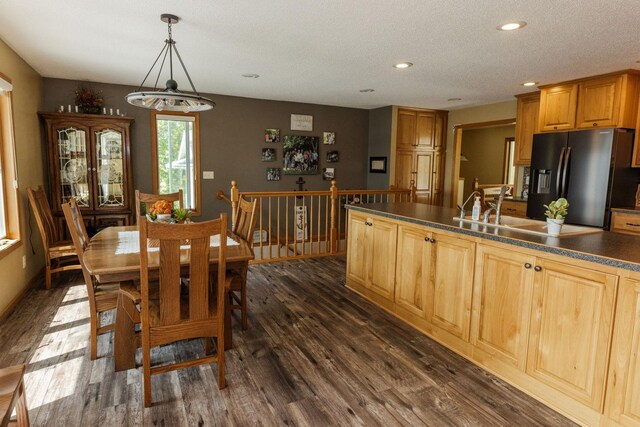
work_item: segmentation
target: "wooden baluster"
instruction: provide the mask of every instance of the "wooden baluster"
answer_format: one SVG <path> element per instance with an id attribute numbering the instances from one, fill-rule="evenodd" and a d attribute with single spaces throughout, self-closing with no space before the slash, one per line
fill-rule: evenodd
<path id="1" fill-rule="evenodd" d="M 237 185 L 237 181 L 232 179 L 231 183 L 231 187 L 230 194 L 232 209 L 232 224 L 231 228 L 234 229 L 236 221 L 236 212 L 238 204 L 239 198 L 239 191 Z"/>
<path id="2" fill-rule="evenodd" d="M 332 180 L 331 183 L 330 195 L 331 199 L 331 216 L 330 220 L 331 222 L 330 253 L 336 253 L 337 228 L 337 224 L 336 217 L 337 213 L 336 204 L 338 197 L 338 192 L 335 180 Z"/>
<path id="3" fill-rule="evenodd" d="M 301 251 L 302 255 L 305 255 L 305 243 L 306 222 L 306 198 L 304 195 L 302 198 L 302 217 L 301 224 L 302 228 L 301 232 L 302 238 L 301 237 L 302 245 Z"/>
<path id="4" fill-rule="evenodd" d="M 329 240 L 330 236 L 329 225 L 330 218 L 329 213 L 329 208 L 330 204 L 329 197 L 331 196 L 325 196 L 325 252 L 329 253 L 330 252 L 329 245 Z"/>
<path id="5" fill-rule="evenodd" d="M 260 238 L 259 249 L 260 253 L 259 258 L 261 261 L 263 258 L 263 241 L 261 233 L 263 229 L 263 214 L 262 210 L 263 204 L 263 197 L 261 196 L 257 199 L 259 199 L 259 222 Z"/>
<path id="6" fill-rule="evenodd" d="M 270 195 L 268 198 L 268 242 L 267 242 L 269 249 L 269 259 L 273 259 L 272 248 L 272 239 L 271 241 L 272 233 L 272 198 Z"/>
<path id="7" fill-rule="evenodd" d="M 310 245 L 309 250 L 310 254 L 314 254 L 315 252 L 313 248 L 313 243 L 314 239 L 313 228 L 314 223 L 313 218 L 314 220 L 313 214 L 314 216 L 313 201 L 313 196 L 309 196 L 310 202 L 310 208 L 309 206 L 310 213 L 309 228 L 310 226 L 309 239 L 309 243 Z"/>
<path id="8" fill-rule="evenodd" d="M 289 252 L 289 218 L 288 214 L 289 210 L 289 196 L 286 196 L 285 199 L 285 258 L 288 258 Z"/>
<path id="9" fill-rule="evenodd" d="M 321 214 L 322 196 L 318 194 L 317 213 L 317 229 L 318 235 L 317 237 L 318 251 L 320 254 L 321 242 Z M 325 251 L 326 253 L 326 249 L 325 247 Z"/>
<path id="10" fill-rule="evenodd" d="M 280 238 L 280 196 L 278 196 L 277 201 L 277 225 L 276 229 L 277 233 L 276 237 L 277 243 L 276 247 L 277 253 L 277 258 L 280 258 L 281 255 Z"/>

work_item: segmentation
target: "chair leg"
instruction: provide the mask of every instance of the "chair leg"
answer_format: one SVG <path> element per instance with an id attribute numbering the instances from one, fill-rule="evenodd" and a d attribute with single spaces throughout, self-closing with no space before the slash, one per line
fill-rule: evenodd
<path id="1" fill-rule="evenodd" d="M 25 391 L 24 387 L 24 383 L 21 383 L 19 390 L 19 398 L 16 405 L 17 427 L 27 427 L 30 425 Z"/>
<path id="2" fill-rule="evenodd" d="M 205 337 L 204 340 L 205 353 L 206 355 L 210 355 L 213 354 L 213 347 L 212 338 L 208 337 Z"/>
<path id="3" fill-rule="evenodd" d="M 114 363 L 115 371 L 121 371 L 135 368 L 136 336 L 134 318 L 133 320 L 129 313 L 137 314 L 137 310 L 133 301 L 119 293 L 116 313 L 116 317 L 114 339 Z"/>
<path id="4" fill-rule="evenodd" d="M 143 362 L 143 382 L 144 402 L 144 406 L 148 408 L 152 406 L 151 385 L 151 380 L 150 357 L 150 349 L 143 345 L 143 350 L 142 354 Z"/>
<path id="5" fill-rule="evenodd" d="M 225 363 L 224 356 L 225 349 L 224 351 L 224 337 L 218 337 L 218 344 L 217 348 L 218 360 L 218 381 L 219 389 L 223 389 L 226 385 L 224 367 Z M 219 341 L 223 341 L 222 343 Z"/>
<path id="6" fill-rule="evenodd" d="M 246 285 L 246 279 L 243 283 L 241 290 L 241 307 L 242 329 L 247 331 L 248 327 L 248 313 L 247 308 Z"/>
<path id="7" fill-rule="evenodd" d="M 91 360 L 96 360 L 97 356 L 97 332 L 99 325 L 97 317 L 100 315 L 98 313 L 92 312 L 90 318 L 91 333 L 90 340 L 90 356 Z"/>
<path id="8" fill-rule="evenodd" d="M 45 265 L 46 273 L 46 288 L 47 290 L 51 289 L 52 279 L 51 269 L 51 265 L 50 260 L 47 260 L 46 267 Z"/>

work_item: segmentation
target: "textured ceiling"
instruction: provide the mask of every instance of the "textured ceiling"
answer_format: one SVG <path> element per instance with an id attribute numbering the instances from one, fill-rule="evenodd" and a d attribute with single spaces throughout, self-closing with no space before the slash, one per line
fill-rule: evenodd
<path id="1" fill-rule="evenodd" d="M 88 1 L 84 0 L 0 0 L 0 37 L 43 76 L 133 85 L 139 85 L 166 39 L 166 25 L 159 20 L 160 13 L 174 13 L 183 20 L 172 29 L 175 41 L 199 92 L 366 108 L 372 108 L 390 104 L 451 109 L 511 99 L 513 94 L 531 91 L 519 84 L 530 79 L 544 84 L 640 66 L 640 0 L 540 0 L 518 1 L 496 0 L 386 0 L 183 0 L 179 1 L 141 0 Z M 508 20 L 525 20 L 529 25 L 515 32 L 497 32 L 496 26 Z M 412 69 L 400 71 L 391 66 L 400 61 L 414 62 Z M 177 79 L 182 89 L 189 88 L 185 77 L 179 73 Z M 246 73 L 258 73 L 260 78 L 252 79 L 240 77 Z M 364 88 L 374 88 L 374 93 L 359 93 Z M 447 98 L 463 98 L 456 102 L 448 102 Z"/>

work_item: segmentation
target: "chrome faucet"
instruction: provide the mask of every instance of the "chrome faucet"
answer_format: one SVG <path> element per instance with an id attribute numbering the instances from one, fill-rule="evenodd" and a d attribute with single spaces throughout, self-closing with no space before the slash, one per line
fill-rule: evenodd
<path id="1" fill-rule="evenodd" d="M 471 200 L 474 195 L 481 196 L 481 194 L 477 191 L 473 191 L 460 208 L 460 212 L 459 219 L 464 219 L 466 214 L 464 208 L 469 201 L 470 200 Z"/>
<path id="2" fill-rule="evenodd" d="M 499 225 L 501 216 L 501 209 L 504 198 L 506 194 L 510 187 L 504 184 L 501 188 L 497 203 L 498 204 L 489 204 L 490 208 L 486 210 L 483 214 L 483 219 L 484 223 L 489 222 L 490 213 L 495 210 L 495 215 L 494 224 Z"/>

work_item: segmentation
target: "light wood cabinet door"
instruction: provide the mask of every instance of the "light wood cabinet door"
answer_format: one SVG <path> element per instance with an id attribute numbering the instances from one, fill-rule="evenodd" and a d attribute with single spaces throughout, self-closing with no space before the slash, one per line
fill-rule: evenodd
<path id="1" fill-rule="evenodd" d="M 617 126 L 620 107 L 621 89 L 623 77 L 619 75 L 599 78 L 588 80 L 580 83 L 579 88 L 577 114 L 576 124 L 577 128 L 609 127 Z"/>
<path id="2" fill-rule="evenodd" d="M 397 238 L 397 224 L 377 218 L 368 218 L 367 232 L 368 248 L 368 252 L 366 256 L 367 282 L 366 286 L 372 291 L 393 302 L 394 296 L 395 262 Z"/>
<path id="3" fill-rule="evenodd" d="M 539 123 L 539 130 L 543 132 L 546 131 L 553 131 L 571 129 L 575 127 L 578 90 L 578 84 L 567 84 L 541 89 L 540 100 Z"/>
<path id="4" fill-rule="evenodd" d="M 433 191 L 433 165 L 435 152 L 415 152 L 416 186 L 417 191 Z"/>
<path id="5" fill-rule="evenodd" d="M 347 278 L 363 286 L 366 286 L 367 276 L 366 268 L 367 252 L 367 233 L 368 229 L 366 217 L 350 211 L 348 229 L 349 235 L 347 241 Z"/>
<path id="6" fill-rule="evenodd" d="M 466 341 L 469 341 L 475 248 L 475 243 L 434 233 L 432 245 L 432 278 L 429 283 L 427 297 L 429 304 L 427 308 L 427 320 L 434 325 Z"/>
<path id="7" fill-rule="evenodd" d="M 416 146 L 416 137 L 417 115 L 415 111 L 399 109 L 397 115 L 397 134 L 396 143 L 397 149 L 410 149 Z"/>
<path id="8" fill-rule="evenodd" d="M 435 144 L 434 142 L 435 122 L 435 113 L 431 112 L 417 112 L 416 143 L 416 147 L 424 149 L 433 149 Z"/>
<path id="9" fill-rule="evenodd" d="M 446 134 L 447 128 L 447 113 L 437 112 L 435 118 L 434 143 L 434 148 L 439 149 L 445 145 Z"/>
<path id="10" fill-rule="evenodd" d="M 411 187 L 411 182 L 416 180 L 415 158 L 415 154 L 413 151 L 401 150 L 396 151 L 396 168 L 395 172 L 396 178 L 396 188 L 407 189 Z"/>
<path id="11" fill-rule="evenodd" d="M 422 318 L 426 318 L 427 292 L 429 277 L 431 250 L 431 233 L 424 228 L 401 225 L 398 228 L 398 239 L 396 263 L 395 301 L 397 305 Z"/>
<path id="12" fill-rule="evenodd" d="M 638 99 L 637 115 L 635 129 L 636 129 L 632 159 L 632 167 L 640 167 L 640 95 Z"/>
<path id="13" fill-rule="evenodd" d="M 640 279 L 622 279 L 616 313 L 616 323 L 614 334 L 608 382 L 606 410 L 610 417 L 625 426 L 640 426 Z"/>
<path id="14" fill-rule="evenodd" d="M 550 261 L 538 259 L 537 266 L 542 269 L 535 273 L 532 317 L 527 366 L 526 370 L 528 374 L 571 397 L 597 410 L 602 410 L 603 397 L 612 328 L 613 314 L 616 292 L 617 276 Z"/>
<path id="15" fill-rule="evenodd" d="M 514 165 L 529 165 L 531 161 L 533 135 L 538 131 L 538 127 L 540 104 L 540 92 L 529 94 L 517 96 L 517 108 L 515 136 L 515 142 Z"/>
<path id="16" fill-rule="evenodd" d="M 512 251 L 484 245 L 477 245 L 475 285 L 473 300 L 472 327 L 471 341 L 475 346 L 497 358 L 513 365 L 524 371 L 526 363 L 534 274 L 535 257 Z"/>

